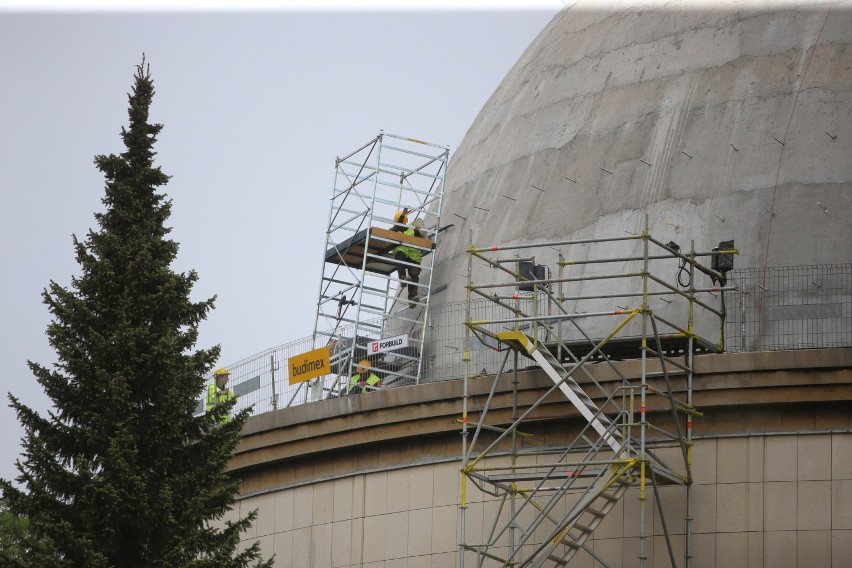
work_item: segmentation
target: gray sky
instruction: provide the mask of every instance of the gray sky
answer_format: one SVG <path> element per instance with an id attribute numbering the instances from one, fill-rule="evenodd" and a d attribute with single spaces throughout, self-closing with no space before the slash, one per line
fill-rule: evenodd
<path id="1" fill-rule="evenodd" d="M 3 321 L 0 357 L 4 362 L 0 390 L 4 396 L 0 411 L 0 477 L 13 478 L 22 430 L 4 398 L 8 390 L 41 412 L 49 403 L 25 364 L 27 359 L 48 365 L 55 359 L 44 334 L 50 317 L 39 295 L 51 278 L 65 286 L 77 271 L 70 235 L 82 238 L 95 224 L 93 213 L 101 209 L 104 180 L 93 164 L 95 154 L 121 153 L 120 128 L 127 123 L 127 97 L 135 66 L 145 52 L 157 90 L 150 119 L 165 124 L 157 146 L 158 164 L 173 178 L 164 191 L 173 199 L 172 236 L 181 245 L 175 269 L 199 271 L 194 300 L 218 295 L 216 308 L 201 326 L 199 348 L 221 343 L 223 364 L 235 362 L 267 348 L 309 335 L 313 328 L 335 156 L 354 150 L 382 130 L 450 146 L 452 154 L 481 107 L 519 56 L 563 4 L 538 1 L 536 10 L 496 9 L 391 12 L 375 9 L 302 11 L 111 13 L 91 11 L 25 13 L 0 4 L 0 174 L 2 192 L 0 252 L 4 274 L 0 304 Z"/>

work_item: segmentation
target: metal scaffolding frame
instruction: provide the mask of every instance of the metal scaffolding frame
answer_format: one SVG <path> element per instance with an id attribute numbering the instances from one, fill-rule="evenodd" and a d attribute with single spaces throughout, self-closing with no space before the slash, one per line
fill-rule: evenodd
<path id="1" fill-rule="evenodd" d="M 644 568 L 648 559 L 648 529 L 645 525 L 649 483 L 656 503 L 671 566 L 691 566 L 692 418 L 701 414 L 692 405 L 694 354 L 724 350 L 725 292 L 737 289 L 725 283 L 735 249 L 695 252 L 694 241 L 684 254 L 674 242 L 664 244 L 650 236 L 647 215 L 643 234 L 625 237 L 497 246 L 468 248 L 468 310 L 464 358 L 468 366 L 464 385 L 459 533 L 459 564 L 462 568 L 492 566 L 537 568 L 563 566 L 582 550 L 604 567 L 610 564 L 586 542 L 630 487 L 639 488 L 639 566 Z M 533 434 L 542 404 L 553 403 L 557 389 L 566 397 L 585 425 L 568 445 L 538 445 Z M 471 416 L 469 352 L 474 341 L 506 354 L 478 416 Z M 684 558 L 678 565 L 657 486 L 683 486 L 686 500 Z M 526 407 L 518 404 L 521 356 L 543 370 L 554 384 Z M 466 516 L 471 486 L 492 501 L 495 516 L 489 523 L 483 506 L 483 527 L 491 529 L 480 538 L 467 538 Z M 494 412 L 499 384 L 505 374 L 512 377 L 512 419 Z M 471 309 L 473 296 L 485 297 L 502 308 L 505 318 L 475 319 Z M 534 251 L 558 250 L 558 276 L 535 271 Z M 641 359 L 639 378 L 629 378 L 612 361 L 617 358 Z M 707 341 L 698 330 L 714 320 L 718 320 L 718 342 Z M 474 261 L 481 261 L 490 271 L 488 283 L 474 283 Z M 658 270 L 677 265 L 675 285 L 654 274 Z M 604 366 L 615 380 L 597 380 L 591 366 Z M 710 277 L 712 285 L 701 288 L 696 285 L 701 274 Z M 561 247 L 569 247 L 577 254 L 566 260 Z M 716 271 L 697 261 L 709 256 Z M 488 257 L 510 251 L 512 258 Z M 583 265 L 576 275 L 565 272 Z"/>
<path id="2" fill-rule="evenodd" d="M 416 384 L 420 378 L 435 255 L 439 232 L 444 184 L 449 154 L 448 147 L 379 131 L 376 137 L 354 151 L 336 159 L 335 170 L 312 341 L 314 348 L 331 346 L 332 374 L 312 380 L 304 393 L 305 401 L 340 395 L 359 359 L 371 359 L 376 373 L 387 383 Z M 396 305 L 397 297 L 410 282 L 397 278 L 399 264 L 415 265 L 393 259 L 393 250 L 401 244 L 422 251 L 418 288 L 419 301 Z M 393 354 L 393 362 L 382 367 L 374 354 L 367 353 L 368 342 L 402 334 L 408 335 L 409 346 Z M 423 220 L 422 239 L 392 231 L 395 212 L 408 209 L 409 228 L 418 220 Z M 288 407 L 296 398 L 301 388 L 290 397 Z"/>

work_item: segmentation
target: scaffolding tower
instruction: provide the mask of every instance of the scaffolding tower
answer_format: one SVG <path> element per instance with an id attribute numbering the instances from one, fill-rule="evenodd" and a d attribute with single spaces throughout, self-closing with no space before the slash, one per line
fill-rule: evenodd
<path id="1" fill-rule="evenodd" d="M 645 567 L 651 551 L 647 542 L 655 533 L 646 526 L 646 500 L 652 491 L 671 566 L 691 566 L 692 420 L 701 413 L 693 407 L 694 355 L 723 352 L 724 294 L 736 287 L 726 285 L 725 273 L 733 267 L 733 241 L 710 252 L 682 252 L 675 242 L 664 244 L 649 235 L 647 216 L 643 233 L 626 237 L 484 247 L 469 246 L 467 335 L 464 358 L 468 367 L 464 390 L 459 563 L 460 567 L 563 567 L 579 554 L 595 566 L 621 566 L 622 558 L 613 561 L 592 546 L 591 536 L 628 491 L 637 487 L 639 499 L 638 551 L 635 560 L 624 564 Z M 474 415 L 469 385 L 472 342 L 505 353 L 486 400 Z M 658 488 L 664 485 L 681 487 L 685 495 L 684 555 L 678 562 Z M 522 367 L 540 368 L 551 382 L 545 391 L 518 391 Z M 482 527 L 465 527 L 469 495 L 475 488 L 482 497 Z M 511 377 L 511 418 L 497 402 L 502 375 Z M 556 278 L 531 254 L 536 251 L 558 250 Z M 568 444 L 547 442 L 547 435 L 564 423 Z M 475 261 L 489 268 L 489 283 L 474 283 Z M 618 359 L 639 359 L 639 372 L 628 373 L 613 362 Z M 579 418 L 579 422 L 553 422 L 553 404 L 559 404 L 559 415 Z M 471 302 L 473 296 L 486 298 L 488 319 L 473 311 L 483 302 Z M 712 269 L 699 262 L 700 257 L 710 257 Z M 660 275 L 675 272 L 674 282 Z M 717 342 L 705 340 L 718 330 Z M 517 402 L 522 393 L 530 404 Z M 539 426 L 546 418 L 547 430 Z"/>
<path id="2" fill-rule="evenodd" d="M 435 258 L 434 250 L 438 243 L 444 182 L 449 154 L 448 148 L 412 138 L 381 132 L 377 136 L 353 152 L 336 159 L 333 191 L 331 197 L 314 330 L 312 337 L 314 348 L 330 346 L 333 374 L 313 380 L 305 391 L 305 400 L 315 400 L 343 394 L 359 360 L 367 359 L 386 387 L 419 383 L 423 362 L 423 349 Z M 400 272 L 400 268 L 418 267 L 416 262 L 394 259 L 394 251 L 399 245 L 420 251 L 422 257 L 416 299 L 412 302 L 403 291 L 412 281 Z M 404 346 L 397 349 L 367 349 L 372 342 L 390 337 L 404 338 Z M 407 225 L 396 222 L 395 217 L 398 211 L 407 211 Z M 401 231 L 416 227 L 418 232 L 412 236 Z"/>

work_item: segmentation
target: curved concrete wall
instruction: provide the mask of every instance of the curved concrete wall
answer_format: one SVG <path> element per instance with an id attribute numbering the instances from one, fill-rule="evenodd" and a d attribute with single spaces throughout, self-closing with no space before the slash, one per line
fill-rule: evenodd
<path id="1" fill-rule="evenodd" d="M 243 480 L 243 495 L 231 516 L 259 508 L 259 517 L 244 542 L 260 540 L 267 555 L 275 552 L 280 566 L 324 568 L 458 567 L 458 544 L 461 381 L 450 381 L 292 407 L 250 418 L 232 465 L 232 474 Z M 695 425 L 693 506 L 695 567 L 733 568 L 755 566 L 790 567 L 846 567 L 852 562 L 852 464 L 852 348 L 765 353 L 698 356 L 695 402 L 706 413 Z M 638 492 L 632 488 L 597 530 L 592 545 L 595 551 L 614 566 L 638 566 Z M 579 424 L 575 411 L 556 395 L 543 406 L 524 430 L 532 432 L 538 445 L 562 447 Z M 682 566 L 685 489 L 665 486 L 659 490 L 674 542 L 677 565 Z M 478 542 L 489 529 L 497 507 L 496 500 L 470 488 L 466 542 Z M 669 566 L 657 508 L 649 495 L 646 525 L 655 535 L 647 540 L 653 566 Z M 521 405 L 542 395 L 549 382 L 540 370 L 519 372 Z M 511 379 L 507 375 L 499 384 L 493 418 L 510 423 Z M 480 377 L 470 382 L 471 408 L 481 408 L 494 378 Z M 614 381 L 618 377 L 603 365 L 591 365 L 591 371 L 598 381 Z M 640 373 L 637 360 L 615 363 L 628 379 Z M 572 565 L 593 567 L 591 556 L 579 555 Z"/>
<path id="2" fill-rule="evenodd" d="M 742 252 L 736 266 L 756 267 L 851 262 L 852 225 L 849 220 L 852 191 L 852 14 L 849 1 L 780 8 L 768 1 L 758 10 L 733 0 L 711 7 L 683 2 L 666 11 L 643 6 L 596 12 L 579 2 L 557 15 L 517 62 L 479 114 L 450 163 L 443 220 L 457 225 L 442 235 L 432 289 L 448 285 L 433 302 L 464 299 L 465 248 L 470 231 L 477 246 L 541 242 L 537 261 L 554 267 L 557 253 L 544 245 L 557 240 L 616 237 L 641 231 L 647 213 L 655 238 L 706 251 L 731 237 Z M 279 565 L 300 568 L 442 568 L 458 566 L 461 381 L 448 381 L 308 404 L 251 417 L 231 466 L 244 485 L 236 514 L 258 508 L 260 516 L 245 541 L 260 540 L 266 553 L 276 553 Z M 695 424 L 692 568 L 801 567 L 848 567 L 852 561 L 852 348 L 703 356 L 696 358 L 695 404 L 706 414 Z M 632 488 L 595 532 L 591 547 L 612 566 L 638 566 L 638 499 Z M 576 411 L 557 395 L 538 408 L 527 428 L 545 447 L 563 447 L 580 427 Z M 661 487 L 662 507 L 671 523 L 678 566 L 682 563 L 685 488 Z M 484 539 L 497 505 L 487 494 L 470 494 L 465 542 Z M 649 504 L 645 521 L 650 531 L 647 566 L 669 566 L 656 504 Z M 540 370 L 519 372 L 519 405 L 537 400 L 550 383 Z M 510 423 L 512 387 L 508 377 L 500 380 L 489 424 Z M 473 420 L 484 405 L 493 377 L 471 378 Z M 615 363 L 627 378 L 639 375 L 638 361 Z M 592 372 L 600 382 L 617 379 L 605 367 L 592 364 Z M 580 555 L 572 566 L 600 566 L 587 555 Z"/>
<path id="3" fill-rule="evenodd" d="M 436 302 L 464 299 L 465 248 L 472 230 L 475 246 L 623 236 L 628 232 L 640 233 L 648 213 L 653 235 L 662 242 L 673 240 L 688 250 L 691 239 L 705 253 L 723 240 L 734 239 L 741 252 L 735 263 L 741 268 L 850 262 L 852 235 L 852 159 L 852 4 L 842 1 L 772 9 L 774 3 L 725 2 L 703 3 L 678 2 L 664 10 L 639 4 L 606 11 L 586 9 L 583 1 L 559 13 L 524 53 L 478 115 L 452 159 L 448 172 L 443 218 L 457 225 L 442 238 L 434 283 L 449 285 Z M 542 246 L 537 259 L 553 268 L 557 252 Z"/>

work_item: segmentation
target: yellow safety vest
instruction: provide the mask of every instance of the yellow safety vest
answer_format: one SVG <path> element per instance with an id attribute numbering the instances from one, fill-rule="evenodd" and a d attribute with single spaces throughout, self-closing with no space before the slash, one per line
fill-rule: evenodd
<path id="1" fill-rule="evenodd" d="M 362 388 L 362 393 L 380 389 L 377 385 L 382 380 L 372 372 L 368 377 L 366 381 L 366 387 Z M 350 382 L 346 392 L 348 394 L 352 391 L 355 386 L 360 382 L 361 378 L 360 374 L 355 374 L 350 380 Z"/>
<path id="2" fill-rule="evenodd" d="M 235 398 L 233 393 L 229 390 L 224 394 L 218 393 L 219 390 L 215 382 L 208 386 L 206 410 L 209 411 L 217 405 L 224 403 Z M 227 416 L 222 419 L 222 422 L 227 422 L 230 418 Z"/>
<path id="3" fill-rule="evenodd" d="M 401 252 L 407 256 L 413 263 L 420 263 L 422 256 L 422 251 L 416 248 L 404 245 L 399 245 L 393 249 L 394 256 L 397 252 Z M 411 236 L 416 236 L 416 231 L 412 228 L 407 228 L 403 234 Z"/>

